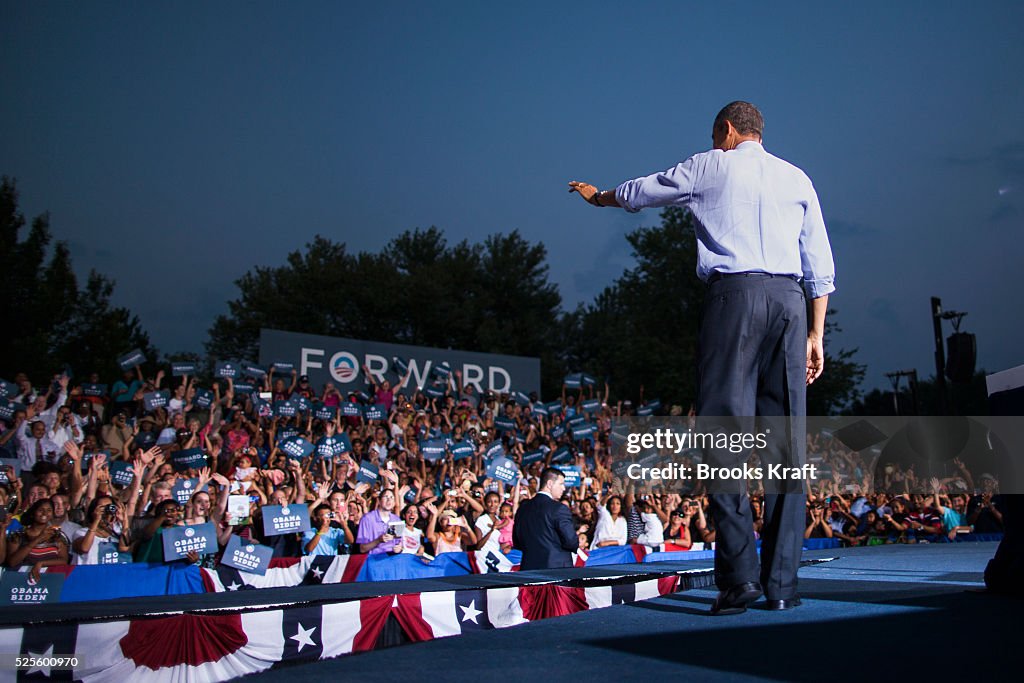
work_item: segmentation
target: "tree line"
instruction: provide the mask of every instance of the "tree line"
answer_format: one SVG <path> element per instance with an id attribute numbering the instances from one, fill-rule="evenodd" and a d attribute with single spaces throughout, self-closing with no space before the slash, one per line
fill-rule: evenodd
<path id="1" fill-rule="evenodd" d="M 696 276 L 697 245 L 690 213 L 671 207 L 662 212 L 657 226 L 639 228 L 624 236 L 636 261 L 590 302 L 565 311 L 542 242 L 532 243 L 516 232 L 493 234 L 476 243 L 465 240 L 450 245 L 438 227 L 405 231 L 378 252 L 351 252 L 344 243 L 320 236 L 289 254 L 282 265 L 252 268 L 235 282 L 237 292 L 209 329 L 205 349 L 210 364 L 217 359 L 257 357 L 261 327 L 317 334 L 541 358 L 543 397 L 555 397 L 567 373 L 586 372 L 610 385 L 613 398 L 636 398 L 641 385 L 646 397 L 688 408 L 695 398 L 696 339 L 705 287 Z M 135 315 L 110 303 L 114 283 L 101 273 L 91 272 L 83 288 L 77 283 L 66 242 L 53 242 L 47 214 L 34 218 L 24 240 L 19 235 L 27 223 L 18 209 L 16 181 L 4 177 L 0 193 L 0 277 L 8 294 L 0 303 L 5 321 L 17 321 L 17 333 L 0 340 L 0 378 L 21 370 L 33 377 L 45 377 L 67 364 L 80 373 L 98 371 L 108 378 L 117 375 L 117 356 L 137 347 L 153 360 L 159 356 Z M 858 388 L 866 369 L 855 360 L 855 349 L 830 350 L 826 338 L 826 373 L 807 392 L 810 414 L 832 414 L 850 406 L 860 395 Z M 195 353 L 178 352 L 164 356 L 162 360 L 197 360 Z M 835 330 L 835 311 L 830 314 L 826 337 Z"/>

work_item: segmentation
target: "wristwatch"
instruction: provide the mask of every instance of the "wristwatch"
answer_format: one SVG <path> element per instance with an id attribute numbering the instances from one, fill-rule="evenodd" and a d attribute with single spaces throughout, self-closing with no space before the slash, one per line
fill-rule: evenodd
<path id="1" fill-rule="evenodd" d="M 604 206 L 599 202 L 599 198 L 603 191 L 597 189 L 592 197 L 592 201 L 591 203 L 595 206 L 600 207 Z"/>

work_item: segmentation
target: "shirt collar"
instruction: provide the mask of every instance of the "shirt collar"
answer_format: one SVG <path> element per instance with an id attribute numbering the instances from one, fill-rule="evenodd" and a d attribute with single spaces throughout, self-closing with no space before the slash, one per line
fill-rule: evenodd
<path id="1" fill-rule="evenodd" d="M 746 147 L 759 149 L 760 151 L 764 151 L 764 148 L 762 144 L 756 141 L 752 140 L 746 140 L 737 145 L 736 150 Z"/>
<path id="2" fill-rule="evenodd" d="M 553 500 L 554 500 L 550 493 L 546 491 L 542 490 L 538 492 L 538 495 L 544 495 L 548 497 Z"/>

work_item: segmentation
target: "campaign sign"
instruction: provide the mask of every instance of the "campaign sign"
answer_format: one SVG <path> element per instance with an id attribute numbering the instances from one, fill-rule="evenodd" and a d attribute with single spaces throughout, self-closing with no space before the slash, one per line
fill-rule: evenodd
<path id="1" fill-rule="evenodd" d="M 649 416 L 653 415 L 654 411 L 655 410 L 648 405 L 644 405 L 646 406 L 639 407 L 636 412 L 637 416 Z"/>
<path id="2" fill-rule="evenodd" d="M 515 423 L 513 419 L 505 415 L 499 415 L 494 418 L 494 426 L 497 430 L 502 432 L 515 430 Z"/>
<path id="3" fill-rule="evenodd" d="M 595 430 L 593 423 L 582 423 L 584 424 L 579 424 L 573 427 L 573 436 L 574 440 L 579 441 L 586 439 L 593 439 Z"/>
<path id="4" fill-rule="evenodd" d="M 405 375 L 408 371 L 409 367 L 407 362 L 402 358 L 398 356 L 394 356 L 392 359 L 393 366 L 397 373 L 401 375 Z"/>
<path id="5" fill-rule="evenodd" d="M 141 431 L 134 437 L 134 445 L 145 450 L 147 450 L 155 446 L 158 439 L 158 434 L 153 431 Z"/>
<path id="6" fill-rule="evenodd" d="M 505 456 L 505 452 L 504 447 L 501 441 L 498 440 L 491 443 L 487 448 L 485 452 L 485 460 L 491 461 L 496 458 Z"/>
<path id="7" fill-rule="evenodd" d="M 553 401 L 546 404 L 545 407 L 549 415 L 553 415 L 561 413 L 563 408 L 561 401 Z"/>
<path id="8" fill-rule="evenodd" d="M 250 383 L 235 382 L 233 386 L 235 393 L 238 394 L 249 395 L 256 391 L 256 386 Z"/>
<path id="9" fill-rule="evenodd" d="M 578 424 L 579 425 L 583 423 L 587 420 L 584 415 L 577 413 L 563 422 L 571 428 L 575 428 Z"/>
<path id="10" fill-rule="evenodd" d="M 372 486 L 376 483 L 379 477 L 379 470 L 377 466 L 368 461 L 362 461 L 360 464 L 357 476 L 357 482 L 362 483 L 367 483 Z"/>
<path id="11" fill-rule="evenodd" d="M 133 559 L 130 551 L 120 551 L 117 542 L 101 543 L 97 552 L 98 564 L 103 565 L 132 563 Z"/>
<path id="12" fill-rule="evenodd" d="M 546 417 L 550 416 L 549 415 L 549 411 L 546 405 L 539 403 L 535 403 L 531 408 L 531 412 L 535 415 Z"/>
<path id="13" fill-rule="evenodd" d="M 220 361 L 216 363 L 213 376 L 226 379 L 237 379 L 241 373 L 241 368 L 235 363 L 228 361 Z"/>
<path id="14" fill-rule="evenodd" d="M 19 393 L 17 385 L 8 381 L 0 379 L 0 398 L 9 398 L 15 396 Z"/>
<path id="15" fill-rule="evenodd" d="M 148 392 L 143 394 L 144 407 L 146 411 L 151 412 L 159 408 L 166 407 L 170 399 L 170 392 L 167 390 L 157 390 L 159 391 Z"/>
<path id="16" fill-rule="evenodd" d="M 90 397 L 102 397 L 106 395 L 108 388 L 106 384 L 88 383 L 83 383 L 81 386 L 83 395 Z"/>
<path id="17" fill-rule="evenodd" d="M 241 364 L 243 373 L 247 376 L 259 379 L 267 375 L 267 371 L 257 364 L 245 362 Z"/>
<path id="18" fill-rule="evenodd" d="M 514 483 L 519 475 L 517 467 L 515 463 L 507 457 L 502 456 L 494 459 L 487 468 L 486 473 L 488 477 L 510 484 Z"/>
<path id="19" fill-rule="evenodd" d="M 134 473 L 129 462 L 123 461 L 114 461 L 109 463 L 109 471 L 112 483 L 121 486 L 128 486 L 134 481 Z"/>
<path id="20" fill-rule="evenodd" d="M 560 424 L 551 428 L 550 434 L 554 439 L 558 439 L 565 435 L 566 431 L 566 428 L 564 424 Z"/>
<path id="21" fill-rule="evenodd" d="M 522 459 L 522 463 L 524 467 L 544 459 L 545 455 L 544 451 L 538 449 L 538 450 L 531 451 L 523 454 Z"/>
<path id="22" fill-rule="evenodd" d="M 295 427 L 288 427 L 279 429 L 276 435 L 276 445 L 280 446 L 285 441 L 293 437 L 298 436 L 299 432 Z"/>
<path id="23" fill-rule="evenodd" d="M 472 443 L 465 440 L 461 440 L 450 445 L 449 449 L 455 461 L 461 460 L 467 458 L 472 457 L 475 451 L 475 447 Z"/>
<path id="24" fill-rule="evenodd" d="M 206 490 L 206 484 L 202 488 L 198 488 L 198 478 L 192 478 L 190 479 L 177 479 L 172 489 L 172 496 L 179 504 L 184 506 L 191 498 L 193 494 L 200 490 Z"/>
<path id="25" fill-rule="evenodd" d="M 5 484 L 9 483 L 7 475 L 7 468 L 9 467 L 13 469 L 15 476 L 19 476 L 21 471 L 20 460 L 17 458 L 0 458 L 0 484 Z"/>
<path id="26" fill-rule="evenodd" d="M 320 439 L 316 445 L 316 452 L 319 457 L 324 458 L 332 458 L 337 455 L 341 455 L 346 453 L 351 452 L 351 443 L 347 434 L 340 433 L 333 436 L 326 436 Z"/>
<path id="27" fill-rule="evenodd" d="M 441 363 L 433 366 L 432 371 L 436 376 L 442 379 L 446 379 L 451 376 L 452 372 L 448 361 L 444 361 Z"/>
<path id="28" fill-rule="evenodd" d="M 383 404 L 374 404 L 374 405 L 366 407 L 364 414 L 365 419 L 370 420 L 385 420 L 387 415 L 387 410 Z"/>
<path id="29" fill-rule="evenodd" d="M 18 407 L 16 404 L 6 399 L 0 399 L 0 419 L 8 421 L 13 421 L 14 415 Z"/>
<path id="30" fill-rule="evenodd" d="M 566 388 L 573 389 L 578 389 L 581 385 L 582 379 L 582 375 L 579 373 L 568 374 L 564 379 L 563 382 Z"/>
<path id="31" fill-rule="evenodd" d="M 30 603 L 58 602 L 65 576 L 63 573 L 41 573 L 38 581 L 31 578 L 29 572 L 5 571 L 0 580 L 0 604 L 5 605 L 13 604 L 22 605 Z"/>
<path id="32" fill-rule="evenodd" d="M 339 407 L 342 415 L 346 417 L 363 417 L 363 408 L 360 404 L 353 402 L 343 402 Z"/>
<path id="33" fill-rule="evenodd" d="M 294 503 L 286 506 L 266 505 L 262 507 L 264 534 L 268 536 L 295 533 L 303 533 L 311 529 L 308 505 Z"/>
<path id="34" fill-rule="evenodd" d="M 572 459 L 572 454 L 569 448 L 565 446 L 562 446 L 555 450 L 551 458 L 551 463 L 564 462 L 570 462 Z"/>
<path id="35" fill-rule="evenodd" d="M 425 460 L 431 462 L 435 462 L 442 459 L 445 455 L 445 443 L 443 439 L 434 438 L 426 440 L 420 441 L 420 453 Z"/>
<path id="36" fill-rule="evenodd" d="M 433 399 L 439 399 L 445 396 L 445 389 L 444 385 L 432 384 L 424 389 L 424 394 Z"/>
<path id="37" fill-rule="evenodd" d="M 282 443 L 279 447 L 289 458 L 300 460 L 304 460 L 312 454 L 316 447 L 308 440 L 300 436 L 293 436 Z"/>
<path id="38" fill-rule="evenodd" d="M 583 401 L 580 405 L 580 407 L 584 412 L 593 413 L 599 411 L 601 407 L 601 403 L 600 399 L 594 398 Z"/>
<path id="39" fill-rule="evenodd" d="M 210 408 L 215 398 L 214 394 L 211 390 L 205 389 L 197 389 L 193 399 L 193 403 L 196 407 L 204 410 Z"/>
<path id="40" fill-rule="evenodd" d="M 582 373 L 580 377 L 581 377 L 581 384 L 584 386 L 593 386 L 596 384 L 596 380 L 593 376 L 586 373 Z"/>
<path id="41" fill-rule="evenodd" d="M 647 402 L 646 406 L 652 409 L 652 411 L 658 411 L 662 406 L 660 399 L 655 399 Z"/>
<path id="42" fill-rule="evenodd" d="M 565 486 L 568 488 L 576 488 L 582 485 L 583 482 L 579 466 L 558 466 L 557 468 L 565 474 Z"/>
<path id="43" fill-rule="evenodd" d="M 177 451 L 172 453 L 171 458 L 172 464 L 175 471 L 185 471 L 189 469 L 198 469 L 207 466 L 207 457 L 201 448 L 191 448 Z"/>
<path id="44" fill-rule="evenodd" d="M 196 374 L 196 367 L 195 363 L 185 362 L 174 362 L 171 364 L 172 376 L 177 377 Z"/>
<path id="45" fill-rule="evenodd" d="M 329 406 L 319 403 L 315 405 L 313 412 L 313 417 L 316 419 L 326 421 L 333 421 L 337 413 L 337 408 L 334 406 Z"/>
<path id="46" fill-rule="evenodd" d="M 111 454 L 109 450 L 104 449 L 99 451 L 91 452 L 83 452 L 81 459 L 81 470 L 83 473 L 87 472 L 92 458 L 96 455 L 101 454 L 105 456 L 105 462 L 111 462 L 112 458 Z M 135 440 L 135 444 L 139 446 L 138 439 L 138 434 Z"/>
<path id="47" fill-rule="evenodd" d="M 238 570 L 264 576 L 268 568 L 273 551 L 271 547 L 248 541 L 236 535 L 231 535 L 219 564 L 239 569 Z"/>
<path id="48" fill-rule="evenodd" d="M 295 369 L 293 363 L 279 362 L 273 362 L 272 367 L 276 373 L 291 373 Z"/>
<path id="49" fill-rule="evenodd" d="M 146 360 L 145 356 L 139 349 L 135 349 L 117 359 L 121 369 L 126 371 L 143 364 Z"/>
<path id="50" fill-rule="evenodd" d="M 514 391 L 511 396 L 514 401 L 521 406 L 525 406 L 529 404 L 529 397 L 524 393 L 520 391 Z"/>
<path id="51" fill-rule="evenodd" d="M 211 522 L 193 525 L 165 527 L 161 535 L 162 539 L 164 562 L 171 562 L 185 558 L 189 552 L 195 552 L 200 555 L 208 554 L 217 552 L 218 546 L 215 527 Z"/>
<path id="52" fill-rule="evenodd" d="M 312 404 L 308 398 L 300 395 L 292 398 L 295 404 L 298 411 L 304 413 L 309 413 L 312 409 Z"/>
<path id="53" fill-rule="evenodd" d="M 293 417 L 296 415 L 297 411 L 295 403 L 290 400 L 285 401 L 276 401 L 273 405 L 273 409 L 275 414 L 280 417 Z"/>

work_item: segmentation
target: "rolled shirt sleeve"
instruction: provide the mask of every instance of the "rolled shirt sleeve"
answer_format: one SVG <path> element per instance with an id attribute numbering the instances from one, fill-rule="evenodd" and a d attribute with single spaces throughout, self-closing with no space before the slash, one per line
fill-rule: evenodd
<path id="1" fill-rule="evenodd" d="M 805 292 L 809 298 L 814 299 L 827 295 L 834 291 L 835 268 L 831 248 L 817 195 L 812 186 L 799 239 L 800 256 L 803 275 Z"/>
<path id="2" fill-rule="evenodd" d="M 624 182 L 615 189 L 615 195 L 619 205 L 629 212 L 636 212 L 644 208 L 656 208 L 674 205 L 685 206 L 692 196 L 696 175 L 695 169 L 696 165 L 695 157 L 691 157 L 674 167 L 662 172 Z"/>

